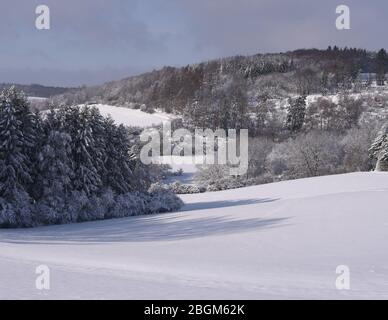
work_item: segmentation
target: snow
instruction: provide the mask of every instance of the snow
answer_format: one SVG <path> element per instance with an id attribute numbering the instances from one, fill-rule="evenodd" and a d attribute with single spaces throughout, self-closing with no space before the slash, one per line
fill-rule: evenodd
<path id="1" fill-rule="evenodd" d="M 186 204 L 181 212 L 151 216 L 143 216 L 114 220 L 23 230 L 0 230 L 0 299 L 22 298 L 45 299 L 73 298 L 107 299 L 112 298 L 141 299 L 331 299 L 388 299 L 388 215 L 386 203 L 388 196 L 388 173 L 355 173 L 351 174 L 304 179 L 218 192 L 181 196 Z M 35 267 L 44 264 L 50 267 L 51 273 L 51 289 L 43 293 L 35 289 Z M 350 290 L 339 291 L 335 288 L 336 267 L 343 264 L 350 268 Z"/>
<path id="2" fill-rule="evenodd" d="M 106 117 L 109 116 L 119 125 L 122 124 L 126 126 L 145 128 L 161 125 L 164 122 L 168 122 L 172 121 L 176 116 L 159 111 L 157 111 L 152 114 L 144 112 L 138 109 L 132 109 L 121 107 L 114 106 L 110 105 L 96 104 L 89 104 L 90 107 L 94 107 L 98 108 L 101 114 Z"/>
<path id="3" fill-rule="evenodd" d="M 38 101 L 43 102 L 48 100 L 48 98 L 43 97 L 39 97 L 29 96 L 26 98 L 30 101 Z"/>
<path id="4" fill-rule="evenodd" d="M 110 115 L 114 121 L 118 124 L 122 124 L 128 126 L 132 126 L 144 128 L 162 124 L 165 121 L 172 121 L 173 116 L 166 113 L 160 112 L 156 112 L 152 114 L 144 112 L 140 110 L 132 109 L 127 108 L 108 105 L 96 104 L 98 105 L 90 105 L 98 108 L 100 112 L 104 117 Z"/>
<path id="5" fill-rule="evenodd" d="M 171 165 L 171 172 L 177 172 L 181 169 L 183 171 L 181 175 L 173 176 L 168 177 L 165 182 L 168 183 L 179 182 L 183 184 L 193 185 L 195 183 L 194 179 L 196 174 L 198 170 L 198 165 L 203 164 L 205 160 L 204 157 L 198 155 L 196 156 L 163 156 L 158 159 L 155 159 L 155 162 L 167 164 Z"/>

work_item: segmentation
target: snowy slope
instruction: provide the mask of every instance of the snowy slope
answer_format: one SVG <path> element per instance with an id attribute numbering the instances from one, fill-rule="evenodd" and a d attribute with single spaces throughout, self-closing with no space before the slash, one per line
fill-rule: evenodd
<path id="1" fill-rule="evenodd" d="M 30 101 L 40 101 L 42 102 L 48 100 L 48 98 L 40 97 L 36 97 L 30 96 L 26 98 Z"/>
<path id="2" fill-rule="evenodd" d="M 82 298 L 183 299 L 187 298 L 250 299 L 268 298 L 301 299 L 388 298 L 388 212 L 387 208 L 388 190 L 388 173 L 357 173 L 292 181 L 219 192 L 182 196 L 186 203 L 183 212 L 62 226 L 44 227 L 32 230 L 0 230 L 0 298 Z M 43 294 L 35 289 L 35 266 L 47 264 L 51 270 L 51 290 Z M 337 265 L 347 265 L 350 269 L 351 291 L 338 291 L 335 286 Z"/>
<path id="3" fill-rule="evenodd" d="M 171 121 L 172 116 L 165 113 L 160 112 L 156 112 L 152 114 L 148 113 L 138 110 L 114 106 L 97 104 L 98 105 L 91 105 L 98 108 L 100 112 L 104 117 L 110 115 L 114 121 L 118 124 L 123 124 L 127 126 L 133 126 L 140 127 L 144 128 L 162 124 L 165 121 Z"/>

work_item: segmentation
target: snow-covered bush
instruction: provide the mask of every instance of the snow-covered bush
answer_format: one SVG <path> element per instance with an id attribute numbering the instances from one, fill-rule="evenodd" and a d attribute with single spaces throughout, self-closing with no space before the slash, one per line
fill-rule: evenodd
<path id="1" fill-rule="evenodd" d="M 269 139 L 265 138 L 254 138 L 249 140 L 249 151 L 248 170 L 246 175 L 248 180 L 252 178 L 255 179 L 267 173 L 267 160 L 268 156 L 272 151 L 274 147 L 275 143 Z"/>
<path id="2" fill-rule="evenodd" d="M 220 191 L 224 190 L 241 188 L 247 186 L 247 180 L 243 178 L 239 177 L 237 177 L 230 176 L 224 178 L 217 181 L 212 181 L 208 184 L 206 188 L 208 192 Z"/>
<path id="3" fill-rule="evenodd" d="M 321 97 L 311 103 L 310 104 L 307 110 L 305 122 L 305 130 L 321 130 L 344 133 L 345 131 L 357 126 L 363 111 L 362 106 L 362 99 L 355 99 L 347 95 L 340 95 L 337 104 L 330 99 L 323 97 Z"/>
<path id="4" fill-rule="evenodd" d="M 167 212 L 179 210 L 184 204 L 180 198 L 176 196 L 174 192 L 170 190 L 166 187 L 160 184 L 155 184 L 150 187 L 149 194 L 148 209 L 150 213 L 163 212 Z"/>
<path id="5" fill-rule="evenodd" d="M 206 191 L 206 188 L 195 185 L 183 184 L 178 181 L 169 184 L 157 183 L 156 183 L 150 186 L 149 192 L 159 191 L 157 190 L 164 189 L 169 190 L 175 194 L 193 194 L 202 193 Z"/>
<path id="6" fill-rule="evenodd" d="M 13 205 L 2 198 L 0 198 L 0 226 L 5 227 L 10 227 L 15 226 L 17 225 L 16 214 Z"/>
<path id="7" fill-rule="evenodd" d="M 346 172 L 369 171 L 373 168 L 373 160 L 369 156 L 368 152 L 370 145 L 371 145 L 376 133 L 375 127 L 369 125 L 362 128 L 354 128 L 349 130 L 344 137 L 341 142 L 342 147 L 344 152 L 343 167 Z"/>
<path id="8" fill-rule="evenodd" d="M 67 203 L 67 206 L 64 212 L 64 220 L 60 223 L 72 223 L 76 222 L 87 221 L 89 215 L 87 210 L 90 208 L 89 201 L 88 197 L 84 191 L 73 191 L 69 200 Z"/>
<path id="9" fill-rule="evenodd" d="M 336 136 L 328 133 L 318 132 L 311 132 L 289 140 L 276 146 L 269 158 L 269 168 L 274 175 L 282 176 L 282 179 L 292 178 L 301 178 L 338 173 L 342 163 L 343 151 Z"/>
<path id="10" fill-rule="evenodd" d="M 228 177 L 230 170 L 229 172 L 229 167 L 226 165 L 219 165 L 213 164 L 215 165 L 206 165 L 198 166 L 198 170 L 195 175 L 195 179 L 198 185 L 207 187 L 207 186 L 218 182 Z"/>
<path id="11" fill-rule="evenodd" d="M 39 224 L 35 219 L 33 212 L 34 208 L 31 204 L 28 195 L 24 192 L 18 192 L 14 194 L 14 201 L 12 202 L 6 199 L 0 197 L 0 227 L 10 228 L 17 227 L 31 227 Z"/>
<path id="12" fill-rule="evenodd" d="M 42 201 L 42 202 L 37 203 L 34 208 L 35 213 L 37 222 L 39 225 L 38 221 L 42 224 L 48 225 L 53 224 L 60 224 L 65 222 L 63 222 L 64 216 L 60 212 L 65 209 L 63 208 L 62 209 L 50 206 Z"/>
<path id="13" fill-rule="evenodd" d="M 135 216 L 145 214 L 147 213 L 147 200 L 145 196 L 137 193 L 126 193 L 128 194 L 119 195 L 115 202 L 116 204 L 113 210 L 113 214 L 115 218 L 131 216 Z M 155 212 L 163 212 L 161 211 L 155 210 Z"/>
<path id="14" fill-rule="evenodd" d="M 200 188 L 199 186 L 195 185 L 191 185 L 183 184 L 178 181 L 170 185 L 169 186 L 170 190 L 174 192 L 176 194 L 193 194 L 200 193 L 205 191 L 204 188 Z"/>

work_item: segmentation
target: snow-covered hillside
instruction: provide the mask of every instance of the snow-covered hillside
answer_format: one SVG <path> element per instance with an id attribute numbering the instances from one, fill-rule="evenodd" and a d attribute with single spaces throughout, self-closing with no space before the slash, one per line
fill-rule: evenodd
<path id="1" fill-rule="evenodd" d="M 159 299 L 212 298 L 225 299 L 292 298 L 301 299 L 388 298 L 388 213 L 387 209 L 388 189 L 388 173 L 356 173 L 352 174 L 298 180 L 227 191 L 182 196 L 186 204 L 182 212 L 62 226 L 44 227 L 31 230 L 0 230 L 0 298 L 104 298 Z M 43 293 L 35 289 L 35 268 L 43 263 L 51 269 L 51 290 Z M 336 267 L 343 264 L 350 268 L 350 290 L 340 291 L 335 288 Z"/>
<path id="2" fill-rule="evenodd" d="M 165 113 L 160 112 L 156 112 L 152 114 L 148 113 L 138 110 L 114 106 L 97 104 L 98 105 L 91 105 L 98 108 L 100 112 L 103 116 L 110 116 L 118 124 L 122 124 L 128 126 L 132 126 L 144 128 L 162 124 L 165 121 L 170 121 L 174 117 Z"/>
<path id="3" fill-rule="evenodd" d="M 41 97 L 37 97 L 29 96 L 28 98 L 27 96 L 28 101 L 32 101 L 30 102 L 36 101 L 43 102 L 48 100 L 47 98 Z"/>

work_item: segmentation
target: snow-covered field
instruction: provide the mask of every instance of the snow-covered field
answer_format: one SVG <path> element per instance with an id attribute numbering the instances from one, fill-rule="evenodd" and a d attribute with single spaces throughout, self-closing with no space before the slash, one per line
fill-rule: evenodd
<path id="1" fill-rule="evenodd" d="M 310 299 L 331 298 L 335 299 L 388 298 L 388 212 L 387 208 L 388 190 L 388 173 L 356 173 L 352 174 L 298 180 L 220 192 L 181 196 L 187 204 L 181 212 L 61 226 L 45 227 L 29 230 L 0 230 L 0 298 L 31 298 L 42 299 L 71 298 L 188 299 L 258 299 L 283 298 Z M 35 289 L 35 267 L 43 264 L 49 266 L 51 273 L 51 290 L 44 292 Z M 336 267 L 344 264 L 350 268 L 350 290 L 340 291 L 336 289 Z"/>
<path id="2" fill-rule="evenodd" d="M 30 101 L 38 101 L 43 102 L 47 100 L 47 98 L 41 97 L 37 97 L 29 96 L 26 98 Z"/>
<path id="3" fill-rule="evenodd" d="M 103 116 L 110 116 L 118 124 L 122 124 L 128 126 L 132 126 L 144 128 L 162 124 L 165 121 L 171 121 L 173 116 L 165 113 L 160 112 L 156 112 L 152 114 L 148 113 L 138 110 L 107 105 L 96 104 L 98 105 L 91 105 L 98 108 L 100 112 Z"/>

